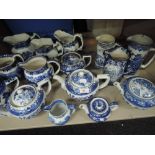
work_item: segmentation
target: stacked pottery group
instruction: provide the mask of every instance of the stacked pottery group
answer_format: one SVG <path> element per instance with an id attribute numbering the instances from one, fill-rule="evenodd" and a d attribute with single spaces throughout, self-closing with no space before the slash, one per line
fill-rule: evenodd
<path id="1" fill-rule="evenodd" d="M 42 111 L 49 111 L 49 121 L 58 125 L 63 125 L 67 123 L 73 113 L 77 110 L 77 106 L 73 103 L 69 103 L 62 99 L 51 101 L 51 104 L 46 105 L 46 98 L 52 90 L 52 84 L 55 79 L 61 84 L 61 88 L 66 91 L 70 98 L 82 101 L 87 101 L 88 103 L 79 105 L 79 109 L 83 109 L 88 114 L 89 118 L 97 122 L 104 122 L 109 118 L 111 111 L 117 108 L 119 104 L 115 100 L 111 103 L 106 99 L 99 97 L 94 97 L 97 93 L 100 90 L 111 84 L 117 87 L 121 92 L 126 102 L 135 107 L 142 109 L 146 109 L 155 106 L 155 87 L 152 82 L 144 78 L 131 76 L 134 75 L 139 68 L 145 68 L 153 62 L 155 55 L 145 64 L 143 64 L 145 56 L 151 51 L 155 51 L 152 39 L 145 35 L 139 34 L 128 37 L 126 42 L 127 42 L 128 47 L 126 48 L 116 42 L 115 37 L 109 34 L 104 34 L 97 37 L 97 53 L 95 61 L 95 66 L 99 72 L 99 74 L 95 75 L 86 68 L 92 63 L 92 58 L 91 54 L 87 55 L 83 55 L 79 52 L 83 50 L 83 38 L 81 34 L 75 34 L 73 35 L 63 31 L 59 30 L 54 32 L 55 42 L 50 38 L 41 38 L 38 34 L 34 33 L 30 35 L 26 33 L 18 34 L 11 36 L 4 37 L 3 41 L 12 47 L 11 54 L 0 55 L 0 115 L 13 117 L 21 119 L 28 119 L 38 115 Z M 130 76 L 123 84 L 119 81 L 125 76 Z"/>

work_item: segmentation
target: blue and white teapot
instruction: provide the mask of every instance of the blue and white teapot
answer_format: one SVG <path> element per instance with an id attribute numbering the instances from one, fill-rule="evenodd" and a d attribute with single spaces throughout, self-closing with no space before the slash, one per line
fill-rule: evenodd
<path id="1" fill-rule="evenodd" d="M 61 62 L 60 67 L 62 72 L 68 74 L 78 69 L 80 69 L 85 68 L 91 64 L 92 57 L 90 55 L 86 55 L 81 57 L 81 55 L 75 52 L 71 52 L 64 54 L 61 58 Z"/>
<path id="2" fill-rule="evenodd" d="M 107 120 L 111 114 L 111 110 L 112 111 L 118 108 L 118 103 L 115 101 L 109 104 L 104 98 L 96 97 L 98 98 L 94 98 L 89 102 L 91 103 L 85 104 L 81 104 L 80 103 L 79 108 L 84 110 L 86 113 L 93 121 L 98 122 L 103 122 Z"/>
<path id="3" fill-rule="evenodd" d="M 90 71 L 83 69 L 79 69 L 74 71 L 66 77 L 66 79 L 63 78 L 63 77 L 56 75 L 53 76 L 53 79 L 55 79 L 60 83 L 62 88 L 67 91 L 68 95 L 75 99 L 80 100 L 85 100 L 89 99 L 95 95 L 98 90 L 102 89 L 107 86 L 110 80 L 110 79 L 109 75 L 105 74 L 100 74 L 95 77 Z M 99 82 L 103 80 L 106 80 L 100 84 Z"/>

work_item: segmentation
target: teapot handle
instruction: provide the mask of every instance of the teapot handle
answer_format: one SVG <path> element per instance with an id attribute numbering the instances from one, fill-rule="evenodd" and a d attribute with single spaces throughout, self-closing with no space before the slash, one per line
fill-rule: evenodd
<path id="1" fill-rule="evenodd" d="M 155 58 L 155 53 L 153 56 L 146 64 L 143 64 L 139 67 L 143 69 L 144 69 L 148 67 L 153 61 Z M 150 48 L 150 51 L 155 51 L 155 48 Z"/>
<path id="2" fill-rule="evenodd" d="M 83 46 L 83 38 L 81 34 L 75 34 L 74 36 L 74 40 L 77 40 L 79 44 L 79 48 L 76 50 L 82 50 Z"/>
<path id="3" fill-rule="evenodd" d="M 88 59 L 88 63 L 87 61 L 85 68 L 89 66 L 90 65 L 92 61 L 92 57 L 89 55 L 87 56 L 83 56 L 83 59 L 86 63 L 86 59 Z"/>
<path id="4" fill-rule="evenodd" d="M 15 90 L 19 85 L 19 81 L 18 77 L 13 77 L 15 78 L 10 78 L 6 80 L 5 81 L 6 86 L 10 84 L 15 81 L 16 81 L 16 84 L 14 88 Z"/>
<path id="5" fill-rule="evenodd" d="M 98 74 L 97 77 L 98 80 L 102 80 L 105 79 L 106 81 L 102 83 L 99 87 L 99 89 L 101 89 L 105 87 L 109 84 L 110 80 L 110 76 L 107 74 Z"/>
<path id="6" fill-rule="evenodd" d="M 49 64 L 52 64 L 50 63 L 56 64 L 57 68 L 57 69 L 58 70 L 54 71 L 54 75 L 58 74 L 60 70 L 60 64 L 56 61 L 53 60 L 51 61 L 46 62 Z"/>
<path id="7" fill-rule="evenodd" d="M 48 85 L 47 90 L 45 92 L 46 96 L 49 94 L 52 88 L 51 81 L 49 80 L 45 80 L 41 81 L 37 84 L 39 88 L 40 88 L 47 83 Z"/>

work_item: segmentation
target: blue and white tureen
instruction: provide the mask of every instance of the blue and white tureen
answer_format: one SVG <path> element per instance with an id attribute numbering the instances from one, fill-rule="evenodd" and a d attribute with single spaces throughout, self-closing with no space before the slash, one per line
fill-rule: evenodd
<path id="1" fill-rule="evenodd" d="M 45 105 L 45 101 L 46 93 L 41 87 L 41 85 L 35 86 L 37 85 L 33 85 L 27 84 L 28 85 L 23 85 L 14 90 L 11 95 L 8 101 L 7 106 L 7 111 L 10 112 L 10 115 L 17 118 L 22 119 L 28 119 L 33 117 L 37 115 L 43 109 Z M 51 84 L 48 80 L 48 87 L 51 88 Z M 42 83 L 42 85 L 44 84 L 46 83 Z"/>
<path id="2" fill-rule="evenodd" d="M 85 104 L 81 104 L 80 103 L 79 108 L 84 110 L 92 120 L 98 122 L 102 122 L 106 121 L 109 117 L 111 113 L 111 111 L 117 109 L 118 107 L 118 103 L 115 101 L 109 104 L 106 99 L 98 97 L 97 98 L 93 98 L 90 102 L 91 103 Z"/>
<path id="3" fill-rule="evenodd" d="M 114 82 L 114 84 L 121 92 L 126 102 L 132 106 L 141 109 L 146 109 L 155 106 L 155 85 L 150 81 L 144 78 L 136 76 L 137 77 L 130 77 L 127 79 L 121 84 L 118 82 Z"/>
<path id="4" fill-rule="evenodd" d="M 109 75 L 105 74 L 100 74 L 95 77 L 94 76 L 90 71 L 83 69 L 79 69 L 75 71 L 68 75 L 69 76 L 65 79 L 60 76 L 56 75 L 54 75 L 53 79 L 55 79 L 59 82 L 61 83 L 61 87 L 65 90 L 67 91 L 68 95 L 70 95 L 72 99 L 73 98 L 80 100 L 86 100 L 90 98 L 94 95 L 95 95 L 98 90 L 103 88 L 107 86 L 110 80 L 110 79 Z M 100 79 L 101 80 L 106 80 L 101 84 L 99 84 Z"/>
<path id="5" fill-rule="evenodd" d="M 85 56 L 81 57 L 81 55 L 75 52 L 71 52 L 64 54 L 61 58 L 61 71 L 64 73 L 68 74 L 78 69 L 80 69 L 85 68 L 91 64 L 91 56 L 87 55 L 89 56 Z"/>

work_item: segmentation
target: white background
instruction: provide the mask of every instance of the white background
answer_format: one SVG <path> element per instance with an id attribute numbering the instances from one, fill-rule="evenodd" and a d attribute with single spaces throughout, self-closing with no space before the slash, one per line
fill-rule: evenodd
<path id="1" fill-rule="evenodd" d="M 111 154 L 116 155 L 155 155 L 155 137 L 153 136 L 92 136 L 31 136 L 25 135 L 27 136 L 0 136 L 0 155 L 65 155 L 107 155 Z M 42 1 L 36 0 L 26 0 L 28 1 L 20 0 L 5 0 L 4 2 L 0 1 L 0 19 L 13 18 L 17 18 L 21 19 L 25 18 L 38 19 L 44 18 L 49 19 L 56 19 L 58 18 L 63 19 L 67 19 L 71 18 L 76 19 L 95 19 L 93 18 L 102 19 L 144 19 L 148 18 L 150 19 L 155 18 L 155 4 L 150 0 L 144 0 L 146 1 L 138 0 L 137 1 L 133 0 L 128 1 L 126 0 L 105 0 L 107 1 L 99 0 L 40 0 Z"/>

